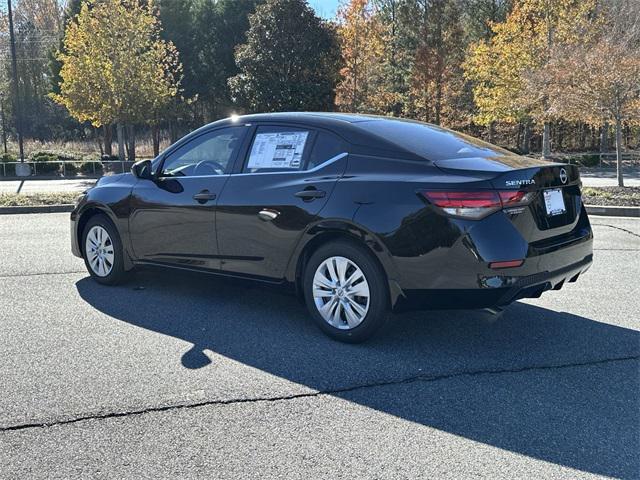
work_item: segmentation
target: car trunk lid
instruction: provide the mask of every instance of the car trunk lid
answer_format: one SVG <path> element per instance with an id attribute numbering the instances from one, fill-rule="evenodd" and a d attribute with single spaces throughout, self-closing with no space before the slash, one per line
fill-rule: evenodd
<path id="1" fill-rule="evenodd" d="M 577 166 L 555 163 L 516 155 L 485 158 L 467 158 L 435 161 L 435 165 L 444 172 L 458 174 L 473 174 L 489 181 L 493 188 L 500 191 L 509 190 L 518 190 L 536 193 L 527 207 L 505 208 L 505 213 L 509 214 L 517 227 L 530 242 L 537 241 L 566 233 L 572 229 L 576 222 L 581 210 L 580 176 Z"/>

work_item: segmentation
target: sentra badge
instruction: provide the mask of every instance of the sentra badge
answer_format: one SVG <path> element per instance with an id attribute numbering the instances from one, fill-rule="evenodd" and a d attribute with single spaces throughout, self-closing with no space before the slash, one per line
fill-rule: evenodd
<path id="1" fill-rule="evenodd" d="M 536 184 L 534 179 L 524 179 L 522 180 L 508 180 L 505 182 L 506 186 L 517 186 L 528 185 L 532 185 Z"/>

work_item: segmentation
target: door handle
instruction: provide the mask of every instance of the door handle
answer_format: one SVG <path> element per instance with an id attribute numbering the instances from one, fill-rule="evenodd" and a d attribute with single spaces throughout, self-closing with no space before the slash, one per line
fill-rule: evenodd
<path id="1" fill-rule="evenodd" d="M 276 219 L 280 214 L 280 212 L 275 210 L 265 208 L 261 210 L 258 214 L 258 216 L 261 220 L 266 221 L 272 221 Z"/>
<path id="2" fill-rule="evenodd" d="M 193 199 L 202 204 L 206 203 L 209 201 L 216 199 L 216 194 L 212 193 L 207 190 L 204 190 L 194 195 L 193 194 Z"/>
<path id="3" fill-rule="evenodd" d="M 325 191 L 319 190 L 313 187 L 294 193 L 296 197 L 301 198 L 305 201 L 311 201 L 317 198 L 321 198 L 325 197 L 326 193 Z"/>

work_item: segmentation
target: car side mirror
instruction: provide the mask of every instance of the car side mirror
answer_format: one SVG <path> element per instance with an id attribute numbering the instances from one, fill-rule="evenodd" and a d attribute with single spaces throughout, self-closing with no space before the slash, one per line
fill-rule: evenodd
<path id="1" fill-rule="evenodd" d="M 152 170 L 152 165 L 151 160 L 142 160 L 135 163 L 133 165 L 131 168 L 131 171 L 134 176 L 139 179 L 151 180 L 153 179 Z"/>

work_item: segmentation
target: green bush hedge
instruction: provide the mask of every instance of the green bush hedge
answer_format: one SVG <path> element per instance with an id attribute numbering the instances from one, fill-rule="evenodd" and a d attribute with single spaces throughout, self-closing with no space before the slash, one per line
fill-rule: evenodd
<path id="1" fill-rule="evenodd" d="M 589 154 L 585 155 L 582 155 L 578 160 L 581 165 L 587 167 L 594 167 L 599 165 L 600 163 L 600 156 L 597 154 Z"/>
<path id="2" fill-rule="evenodd" d="M 15 164 L 9 165 L 0 165 L 0 176 L 4 175 L 9 176 L 15 176 Z M 16 156 L 12 154 L 6 153 L 2 153 L 0 156 L 0 163 L 16 162 L 17 160 Z"/>
<path id="3" fill-rule="evenodd" d="M 81 164 L 79 168 L 81 173 L 84 175 L 91 175 L 95 174 L 100 175 L 103 173 L 103 168 L 102 163 L 89 161 Z"/>
<path id="4" fill-rule="evenodd" d="M 65 150 L 39 150 L 31 153 L 30 158 L 40 157 L 45 156 L 55 156 L 56 160 L 77 161 L 83 160 L 84 155 L 83 153 Z"/>
<path id="5" fill-rule="evenodd" d="M 56 154 L 49 153 L 43 152 L 37 152 L 31 155 L 31 161 L 36 164 L 34 168 L 36 175 L 50 175 L 57 174 L 62 166 L 58 163 L 58 158 Z"/>
<path id="6" fill-rule="evenodd" d="M 76 176 L 77 175 L 79 171 L 78 164 L 72 163 L 67 163 L 63 166 L 61 163 L 60 167 L 60 171 L 59 169 L 60 174 L 63 174 L 68 177 Z"/>

